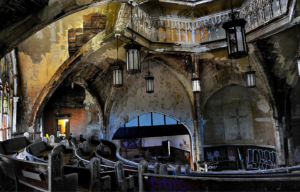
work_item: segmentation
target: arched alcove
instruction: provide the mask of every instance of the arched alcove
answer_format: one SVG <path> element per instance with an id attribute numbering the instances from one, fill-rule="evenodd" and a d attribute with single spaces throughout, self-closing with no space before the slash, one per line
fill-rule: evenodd
<path id="1" fill-rule="evenodd" d="M 148 69 L 148 65 L 145 63 L 142 64 L 142 73 L 129 76 L 125 75 L 124 86 L 117 91 L 111 108 L 108 129 L 108 138 L 111 140 L 114 134 L 117 130 L 120 127 L 130 119 L 132 119 L 137 116 L 148 112 L 154 112 L 166 114 L 172 118 L 177 120 L 183 124 L 189 129 L 190 133 L 193 133 L 194 129 L 193 120 L 193 109 L 189 97 L 184 88 L 177 78 L 165 67 L 155 62 L 150 62 L 150 70 L 155 78 L 154 81 L 154 93 L 150 94 L 146 94 L 146 86 L 144 78 L 146 74 L 145 73 Z"/>
<path id="2" fill-rule="evenodd" d="M 56 90 L 49 100 L 45 106 L 43 110 L 42 120 L 43 124 L 43 134 L 54 135 L 56 136 L 57 131 L 63 132 L 64 126 L 68 126 L 68 133 L 72 133 L 73 136 L 79 138 L 79 134 L 83 134 L 86 139 L 93 134 L 97 138 L 103 138 L 99 113 L 99 107 L 90 93 L 80 85 L 74 83 L 72 87 L 71 83 L 67 85 L 63 84 Z M 61 125 L 61 130 L 59 128 Z M 66 122 L 59 122 L 64 121 Z"/>
<path id="3" fill-rule="evenodd" d="M 120 147 L 120 155 L 125 158 L 132 159 L 136 156 L 138 156 L 141 151 L 149 151 L 152 157 L 170 156 L 184 163 L 188 164 L 192 163 L 192 152 L 193 154 L 192 145 L 191 134 L 186 126 L 177 120 L 172 118 L 167 115 L 154 112 L 148 112 L 150 113 L 145 113 L 133 118 L 124 124 L 117 130 L 113 136 L 112 141 Z M 167 150 L 164 143 L 169 142 L 169 147 Z"/>
<path id="4" fill-rule="evenodd" d="M 249 144 L 262 145 L 275 146 L 274 121 L 272 117 L 272 109 L 267 101 L 264 97 L 253 90 L 242 86 L 237 85 L 233 86 L 228 86 L 221 89 L 215 93 L 209 98 L 204 107 L 204 119 L 206 122 L 204 125 L 204 141 L 205 145 L 230 144 Z"/>

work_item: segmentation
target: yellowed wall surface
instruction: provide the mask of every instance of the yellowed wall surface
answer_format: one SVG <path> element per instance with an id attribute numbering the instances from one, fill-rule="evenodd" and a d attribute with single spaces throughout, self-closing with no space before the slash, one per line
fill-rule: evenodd
<path id="1" fill-rule="evenodd" d="M 39 94 L 42 89 L 52 77 L 56 71 L 64 62 L 69 57 L 68 46 L 68 30 L 72 28 L 83 28 L 83 16 L 94 12 L 98 12 L 107 16 L 106 30 L 113 33 L 113 29 L 118 18 L 119 11 L 121 7 L 121 4 L 114 3 L 114 4 L 105 5 L 84 10 L 64 18 L 46 27 L 29 38 L 17 47 L 18 52 L 17 56 L 18 60 L 20 75 L 20 82 L 22 91 L 23 99 L 26 109 L 25 119 L 30 112 Z"/>

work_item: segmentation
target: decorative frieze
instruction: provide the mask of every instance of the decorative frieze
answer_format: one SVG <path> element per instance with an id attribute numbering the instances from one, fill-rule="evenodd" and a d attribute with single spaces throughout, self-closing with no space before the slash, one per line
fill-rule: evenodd
<path id="1" fill-rule="evenodd" d="M 229 10 L 197 18 L 177 18 L 162 16 L 154 17 L 149 15 L 140 8 L 136 6 L 134 13 L 134 20 L 133 29 L 145 37 L 155 42 L 162 42 L 191 43 L 199 43 L 225 39 L 225 34 L 224 30 L 221 26 L 229 20 Z M 238 12 L 238 16 L 246 20 L 247 24 L 245 29 L 247 33 L 254 30 L 259 27 L 264 25 L 274 19 L 286 13 L 287 9 L 287 0 L 249 0 L 238 9 L 234 10 Z M 129 26 L 132 28 L 131 23 Z"/>

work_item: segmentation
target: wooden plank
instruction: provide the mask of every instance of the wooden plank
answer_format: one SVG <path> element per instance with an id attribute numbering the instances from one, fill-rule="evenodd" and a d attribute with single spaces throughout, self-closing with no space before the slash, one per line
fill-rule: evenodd
<path id="1" fill-rule="evenodd" d="M 22 173 L 24 177 L 30 178 L 32 179 L 41 181 L 44 180 L 43 173 L 38 173 L 30 171 L 29 170 L 25 168 L 26 169 L 22 170 Z"/>
<path id="2" fill-rule="evenodd" d="M 44 163 L 26 161 L 12 158 L 4 155 L 0 155 L 1 168 L 3 164 L 4 163 L 8 164 L 12 167 L 8 168 L 15 171 L 19 181 L 24 184 L 28 186 L 34 187 L 34 188 L 42 190 L 48 190 L 48 164 Z M 43 180 L 38 180 L 27 177 L 24 177 L 22 170 L 24 170 L 24 168 L 25 168 L 34 172 L 44 173 L 43 174 L 43 175 L 45 179 Z"/>

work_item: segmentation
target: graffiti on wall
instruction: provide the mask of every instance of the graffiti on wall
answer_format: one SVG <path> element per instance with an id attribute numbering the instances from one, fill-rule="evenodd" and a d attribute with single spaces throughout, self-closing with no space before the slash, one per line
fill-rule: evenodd
<path id="1" fill-rule="evenodd" d="M 252 169 L 250 168 L 259 169 L 274 169 L 276 165 L 276 152 L 271 150 L 261 149 L 248 149 L 247 152 L 247 169 Z"/>
<path id="2" fill-rule="evenodd" d="M 163 177 L 161 181 L 159 181 L 155 178 L 152 178 L 151 181 L 150 190 L 153 191 L 194 191 L 194 189 L 192 187 L 188 186 L 187 187 L 183 181 L 184 180 L 179 179 L 175 179 L 169 178 L 171 179 L 164 178 Z"/>
<path id="3" fill-rule="evenodd" d="M 134 149 L 138 148 L 140 144 L 140 140 L 138 139 L 125 139 L 122 141 L 122 145 L 127 149 Z"/>
<path id="4" fill-rule="evenodd" d="M 237 160 L 236 159 L 236 148 L 234 147 L 228 147 L 228 160 L 233 161 Z"/>
<path id="5" fill-rule="evenodd" d="M 205 157 L 207 161 L 212 161 L 210 162 L 214 161 L 227 160 L 227 151 L 226 147 L 212 147 L 214 148 L 209 148 L 206 150 Z"/>

